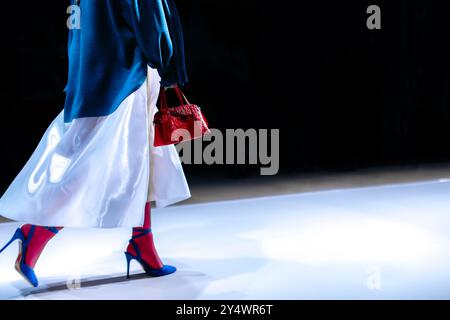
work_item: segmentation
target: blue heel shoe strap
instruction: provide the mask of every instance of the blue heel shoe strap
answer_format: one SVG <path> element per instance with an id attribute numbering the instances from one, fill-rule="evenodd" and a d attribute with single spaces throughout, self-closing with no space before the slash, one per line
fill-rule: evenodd
<path id="1" fill-rule="evenodd" d="M 55 234 L 57 234 L 59 232 L 58 228 L 54 227 L 45 227 L 45 228 Z"/>
<path id="2" fill-rule="evenodd" d="M 32 225 L 30 229 L 29 233 L 26 237 L 25 241 L 23 243 L 22 248 L 25 249 L 27 247 L 31 240 L 34 235 L 36 229 L 34 225 Z"/>
<path id="3" fill-rule="evenodd" d="M 132 239 L 135 239 L 146 235 L 152 232 L 152 229 L 150 228 L 148 229 L 133 229 L 133 233 L 138 232 L 136 233 L 140 233 L 138 235 L 134 235 L 133 234 Z"/>
<path id="4" fill-rule="evenodd" d="M 135 251 L 137 258 L 140 259 L 141 257 L 141 253 L 139 248 L 136 242 L 132 239 L 131 238 L 130 243 Z"/>

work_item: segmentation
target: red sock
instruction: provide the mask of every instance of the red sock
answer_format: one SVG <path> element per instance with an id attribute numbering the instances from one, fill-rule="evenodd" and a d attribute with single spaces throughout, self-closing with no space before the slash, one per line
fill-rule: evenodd
<path id="1" fill-rule="evenodd" d="M 144 229 L 151 229 L 151 203 L 149 202 L 147 202 L 145 206 L 144 221 L 143 227 L 139 227 L 133 228 L 133 236 L 135 236 L 139 234 L 139 231 L 141 231 Z"/>
<path id="2" fill-rule="evenodd" d="M 158 269 L 164 266 L 160 258 L 159 257 L 155 246 L 152 231 L 143 236 L 140 236 L 144 230 L 151 229 L 151 206 L 150 202 L 147 202 L 145 208 L 144 224 L 143 227 L 139 227 L 133 228 L 133 237 L 137 237 L 134 239 L 139 249 L 143 259 L 153 268 Z M 131 243 L 128 247 L 127 251 L 131 252 L 133 255 L 137 255 Z"/>
<path id="3" fill-rule="evenodd" d="M 34 232 L 31 239 L 26 251 L 25 264 L 32 268 L 35 266 L 40 256 L 46 245 L 56 234 L 50 230 L 44 227 L 39 226 L 35 226 Z M 21 227 L 26 239 L 28 238 L 32 225 L 28 224 Z M 59 230 L 63 229 L 61 226 L 56 228 L 59 232 Z"/>

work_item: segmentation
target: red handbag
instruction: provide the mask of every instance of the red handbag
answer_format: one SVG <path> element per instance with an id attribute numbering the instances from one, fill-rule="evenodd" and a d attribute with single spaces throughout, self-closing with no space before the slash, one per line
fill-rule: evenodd
<path id="1" fill-rule="evenodd" d="M 200 108 L 196 105 L 189 103 L 179 87 L 175 87 L 174 89 L 179 100 L 180 105 L 175 107 L 168 107 L 167 99 L 165 89 L 161 88 L 159 99 L 160 101 L 159 111 L 155 114 L 153 123 L 155 127 L 154 144 L 155 147 L 169 145 L 200 138 L 210 132 L 207 121 Z"/>

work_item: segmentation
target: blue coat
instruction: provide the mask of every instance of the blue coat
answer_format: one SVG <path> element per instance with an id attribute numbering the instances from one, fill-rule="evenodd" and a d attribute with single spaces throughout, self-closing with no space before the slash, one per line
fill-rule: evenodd
<path id="1" fill-rule="evenodd" d="M 70 30 L 68 45 L 69 65 L 68 82 L 65 89 L 66 95 L 64 110 L 64 121 L 68 123 L 77 118 L 106 116 L 114 112 L 123 100 L 142 85 L 146 79 L 147 73 L 147 65 L 158 70 L 162 79 L 161 84 L 166 87 L 176 83 L 181 86 L 188 82 L 185 67 L 183 37 L 179 17 L 173 0 L 81 0 L 79 4 L 81 12 L 80 28 Z"/>

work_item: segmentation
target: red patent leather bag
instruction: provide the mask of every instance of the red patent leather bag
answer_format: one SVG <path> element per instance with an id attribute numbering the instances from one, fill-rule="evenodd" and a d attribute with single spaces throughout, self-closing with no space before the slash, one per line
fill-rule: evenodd
<path id="1" fill-rule="evenodd" d="M 179 105 L 174 107 L 169 108 L 166 93 L 164 88 L 161 88 L 159 99 L 160 103 L 158 112 L 155 114 L 153 123 L 155 127 L 154 144 L 155 147 L 169 145 L 200 138 L 210 132 L 207 121 L 201 110 L 197 105 L 189 103 L 179 87 L 174 88 L 179 101 Z"/>

